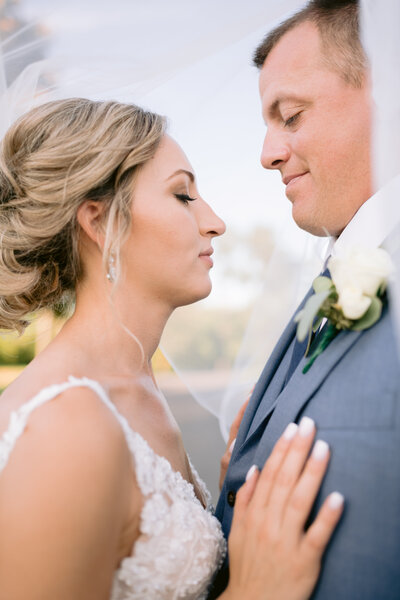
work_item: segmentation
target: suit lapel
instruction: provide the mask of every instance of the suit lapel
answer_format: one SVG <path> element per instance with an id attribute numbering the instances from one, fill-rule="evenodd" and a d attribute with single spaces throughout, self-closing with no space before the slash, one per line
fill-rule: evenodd
<path id="1" fill-rule="evenodd" d="M 235 446 L 238 450 L 245 440 L 257 409 L 281 361 L 292 341 L 295 334 L 296 325 L 292 318 L 274 349 L 256 385 L 250 401 L 244 416 L 239 430 Z"/>
<path id="2" fill-rule="evenodd" d="M 304 408 L 308 401 L 318 389 L 326 378 L 364 332 L 360 331 L 346 331 L 340 333 L 325 350 L 305 375 L 301 372 L 307 361 L 307 357 L 302 359 L 292 377 L 280 395 L 268 424 L 268 434 L 263 436 L 259 444 L 255 461 L 258 465 L 257 457 L 261 460 L 260 467 L 270 453 L 274 444 L 283 432 L 288 423 L 297 420 L 300 413 Z M 264 426 L 262 421 L 259 427 Z"/>
<path id="3" fill-rule="evenodd" d="M 234 453 L 236 454 L 248 436 L 253 419 L 260 403 L 263 399 L 268 387 L 289 347 L 295 335 L 296 329 L 296 324 L 294 321 L 294 317 L 300 309 L 301 310 L 307 300 L 313 292 L 313 288 L 311 287 L 291 318 L 274 349 L 257 383 L 246 411 L 241 424 L 236 441 Z M 271 404 L 275 402 L 275 397 L 270 399 Z"/>
<path id="4" fill-rule="evenodd" d="M 260 401 L 258 407 L 253 416 L 252 421 L 247 433 L 247 440 L 250 438 L 260 425 L 270 414 L 274 408 L 278 397 L 284 387 L 289 365 L 292 359 L 295 340 L 295 332 L 286 352 L 282 356 L 280 363 L 268 385 L 263 396 L 262 401 Z"/>

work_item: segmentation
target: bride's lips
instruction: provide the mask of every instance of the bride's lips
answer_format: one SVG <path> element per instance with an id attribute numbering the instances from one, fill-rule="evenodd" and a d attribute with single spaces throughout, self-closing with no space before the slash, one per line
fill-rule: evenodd
<path id="1" fill-rule="evenodd" d="M 285 176 L 282 180 L 284 184 L 285 186 L 286 184 L 286 191 L 290 188 L 297 182 L 305 175 L 309 172 L 301 172 L 303 173 L 298 173 Z"/>
<path id="2" fill-rule="evenodd" d="M 211 257 L 214 251 L 213 248 L 208 248 L 208 249 L 204 251 L 199 254 L 199 258 L 200 258 L 205 262 L 211 267 L 213 266 L 213 261 Z"/>

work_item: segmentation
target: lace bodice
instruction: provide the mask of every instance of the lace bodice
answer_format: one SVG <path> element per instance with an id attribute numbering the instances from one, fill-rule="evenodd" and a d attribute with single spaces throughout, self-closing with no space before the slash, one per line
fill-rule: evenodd
<path id="1" fill-rule="evenodd" d="M 11 415 L 8 428 L 0 440 L 0 471 L 4 468 L 15 444 L 24 430 L 30 415 L 36 408 L 53 399 L 68 388 L 82 386 L 90 387 L 116 416 L 124 432 L 133 460 L 136 479 L 144 498 L 140 522 L 140 535 L 135 543 L 130 556 L 124 558 L 114 576 L 110 600 L 198 600 L 206 598 L 208 587 L 225 554 L 226 546 L 219 523 L 212 513 L 209 493 L 191 464 L 193 475 L 207 505 L 206 511 L 195 495 L 193 486 L 184 479 L 179 472 L 175 472 L 168 461 L 155 453 L 141 435 L 132 430 L 127 421 L 117 410 L 100 384 L 90 379 L 70 377 L 68 381 L 45 388 Z"/>

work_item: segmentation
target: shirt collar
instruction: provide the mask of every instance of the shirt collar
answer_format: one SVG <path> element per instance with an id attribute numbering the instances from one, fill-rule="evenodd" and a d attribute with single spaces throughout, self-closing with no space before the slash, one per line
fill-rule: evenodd
<path id="1" fill-rule="evenodd" d="M 341 254 L 350 248 L 355 246 L 370 247 L 378 247 L 382 245 L 385 240 L 400 221 L 400 175 L 398 175 L 367 200 L 359 209 L 338 238 L 331 238 L 327 250 L 327 257 L 331 255 Z"/>

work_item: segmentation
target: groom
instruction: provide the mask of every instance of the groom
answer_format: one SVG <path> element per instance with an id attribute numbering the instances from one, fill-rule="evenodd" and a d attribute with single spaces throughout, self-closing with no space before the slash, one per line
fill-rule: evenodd
<path id="1" fill-rule="evenodd" d="M 326 552 L 320 579 L 312 597 L 319 600 L 387 600 L 400 598 L 400 373 L 390 305 L 385 304 L 380 321 L 365 331 L 341 331 L 305 375 L 302 371 L 305 364 L 304 351 L 295 338 L 295 322 L 290 321 L 273 352 L 256 386 L 239 431 L 217 509 L 225 535 L 229 534 L 236 492 L 243 483 L 249 467 L 255 463 L 261 469 L 279 436 L 290 421 L 299 421 L 304 414 L 315 420 L 319 436 L 329 443 L 332 453 L 330 466 L 317 502 L 317 510 L 328 493 L 337 489 L 346 497 L 346 510 Z M 383 210 L 381 194 L 373 195 L 370 147 L 371 129 L 371 103 L 368 68 L 358 33 L 358 6 L 356 1 L 313 0 L 303 9 L 269 34 L 256 51 L 254 61 L 260 72 L 259 83 L 263 115 L 267 128 L 261 159 L 264 168 L 280 170 L 295 222 L 302 228 L 317 236 L 329 234 L 337 238 L 332 253 L 357 245 L 380 246 L 391 231 L 374 228 L 376 209 Z M 210 597 L 214 598 L 224 589 L 229 575 L 226 560 Z"/>

